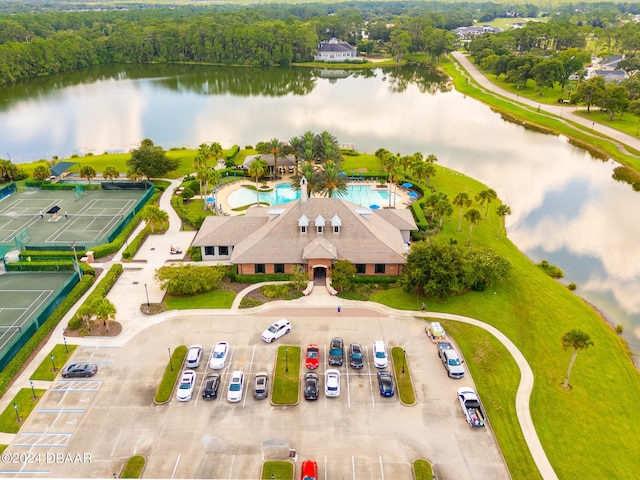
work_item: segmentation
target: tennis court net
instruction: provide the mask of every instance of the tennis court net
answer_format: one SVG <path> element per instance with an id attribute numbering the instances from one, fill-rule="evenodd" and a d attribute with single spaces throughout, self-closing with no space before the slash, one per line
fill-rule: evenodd
<path id="1" fill-rule="evenodd" d="M 123 218 L 125 214 L 94 214 L 96 215 L 88 214 L 77 214 L 65 213 L 63 217 L 70 219 L 93 219 L 114 220 L 118 220 Z"/>
<path id="2" fill-rule="evenodd" d="M 20 218 L 28 218 L 39 219 L 44 217 L 44 213 L 22 213 L 6 212 L 4 213 L 0 213 L 0 218 L 9 218 L 13 219 Z"/>

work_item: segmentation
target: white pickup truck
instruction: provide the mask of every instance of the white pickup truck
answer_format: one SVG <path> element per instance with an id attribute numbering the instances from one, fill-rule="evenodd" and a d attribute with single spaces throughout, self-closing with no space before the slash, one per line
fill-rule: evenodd
<path id="1" fill-rule="evenodd" d="M 447 371 L 449 377 L 457 379 L 463 378 L 465 372 L 464 371 L 463 362 L 459 357 L 456 351 L 449 342 L 437 342 L 437 349 L 438 355 Z"/>
<path id="2" fill-rule="evenodd" d="M 485 427 L 485 416 L 481 406 L 477 395 L 474 390 L 469 387 L 462 387 L 458 389 L 458 398 L 465 416 L 467 422 L 473 427 Z"/>

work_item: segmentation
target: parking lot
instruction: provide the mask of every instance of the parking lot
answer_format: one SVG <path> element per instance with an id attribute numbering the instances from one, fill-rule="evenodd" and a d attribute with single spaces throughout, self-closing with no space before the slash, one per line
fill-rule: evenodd
<path id="1" fill-rule="evenodd" d="M 420 457 L 434 463 L 439 479 L 491 479 L 510 478 L 490 428 L 472 429 L 464 420 L 456 395 L 458 386 L 472 385 L 467 374 L 463 380 L 449 379 L 424 328 L 424 322 L 383 316 L 371 310 L 371 316 L 296 316 L 287 314 L 292 326 L 291 333 L 268 345 L 259 338 L 263 329 L 281 316 L 188 316 L 172 319 L 144 330 L 125 345 L 106 348 L 79 347 L 72 360 L 98 362 L 99 372 L 91 379 L 55 381 L 7 452 L 41 454 L 38 462 L 17 467 L 13 476 L 90 477 L 112 477 L 133 454 L 143 454 L 147 460 L 143 478 L 258 478 L 263 461 L 291 458 L 299 465 L 304 458 L 317 460 L 321 478 L 380 479 L 411 478 L 411 462 Z M 320 366 L 321 388 L 318 401 L 305 401 L 301 392 L 298 406 L 274 406 L 267 400 L 253 400 L 252 381 L 256 371 L 268 371 L 271 385 L 276 350 L 279 345 L 301 346 L 301 382 L 304 371 L 304 354 L 307 343 L 318 343 L 321 351 Z M 174 396 L 167 405 L 155 405 L 152 398 L 173 347 L 200 343 L 204 349 L 193 398 L 188 402 L 177 402 Z M 417 398 L 415 406 L 403 406 L 397 397 L 380 397 L 371 354 L 373 340 L 384 340 L 388 350 L 397 345 L 406 350 Z M 323 374 L 327 368 L 327 348 L 332 337 L 343 337 L 346 354 L 350 343 L 359 343 L 364 347 L 365 365 L 361 371 L 349 368 L 347 356 L 341 370 L 341 395 L 337 398 L 325 398 Z M 228 341 L 232 347 L 225 369 L 220 371 L 222 380 L 217 399 L 203 401 L 201 391 L 208 369 L 209 354 L 216 342 Z M 231 370 L 243 370 L 245 377 L 243 401 L 232 405 L 225 399 Z M 48 456 L 63 451 L 65 457 Z M 2 476 L 12 476 L 11 472 L 4 470 Z"/>

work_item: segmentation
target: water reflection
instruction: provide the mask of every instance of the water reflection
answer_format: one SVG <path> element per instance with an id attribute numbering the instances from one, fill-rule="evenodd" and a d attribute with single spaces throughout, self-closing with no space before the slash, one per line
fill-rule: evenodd
<path id="1" fill-rule="evenodd" d="M 308 130 L 332 132 L 341 143 L 353 143 L 360 152 L 373 152 L 381 147 L 403 154 L 435 154 L 441 163 L 482 181 L 496 190 L 514 213 L 506 219 L 510 238 L 534 261 L 546 259 L 565 270 L 565 281 L 578 283 L 578 293 L 604 311 L 614 323 L 624 325 L 627 331 L 638 330 L 632 348 L 640 349 L 640 296 L 633 294 L 640 290 L 640 223 L 633 208 L 639 197 L 628 184 L 611 179 L 615 164 L 598 160 L 559 137 L 537 133 L 505 121 L 486 106 L 451 90 L 451 84 L 434 70 L 415 67 L 344 71 L 332 74 L 318 68 L 267 69 L 164 65 L 103 67 L 25 82 L 0 90 L 0 145 L 16 162 L 85 152 L 128 151 L 146 137 L 165 147 L 196 146 L 205 141 L 219 141 L 223 146 L 250 145 L 276 137 L 285 141 Z"/>

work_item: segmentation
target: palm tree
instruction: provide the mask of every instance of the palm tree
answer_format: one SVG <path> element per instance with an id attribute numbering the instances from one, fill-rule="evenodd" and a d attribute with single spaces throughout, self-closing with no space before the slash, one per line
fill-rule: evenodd
<path id="1" fill-rule="evenodd" d="M 392 157 L 392 156 L 391 152 L 386 149 L 382 148 L 379 148 L 375 153 L 376 158 L 378 158 L 380 162 L 380 170 L 385 170 L 385 166 L 388 162 L 390 157 Z"/>
<path id="2" fill-rule="evenodd" d="M 112 302 L 106 298 L 100 298 L 92 307 L 97 321 L 102 321 L 105 327 L 107 332 L 109 332 L 109 322 L 114 320 L 116 313 L 116 309 Z"/>
<path id="3" fill-rule="evenodd" d="M 494 189 L 490 189 L 486 190 L 486 199 L 487 205 L 484 219 L 487 220 L 488 216 L 489 206 L 492 201 L 497 199 L 497 194 Z"/>
<path id="4" fill-rule="evenodd" d="M 312 162 L 315 158 L 315 133 L 308 131 L 301 135 L 290 140 L 289 144 L 292 148 L 296 159 L 295 176 L 299 176 L 299 162 Z"/>
<path id="5" fill-rule="evenodd" d="M 438 162 L 438 159 L 436 155 L 435 154 L 431 154 L 426 157 L 425 161 L 432 164 Z"/>
<path id="6" fill-rule="evenodd" d="M 394 192 L 389 191 L 389 208 L 393 207 L 392 206 L 391 202 L 392 196 L 394 201 L 393 208 L 395 208 L 395 201 L 397 189 L 397 181 L 403 177 L 401 167 L 391 162 L 388 164 L 392 167 L 387 170 L 388 176 L 388 180 L 394 187 Z M 391 157 L 394 159 L 397 157 Z"/>
<path id="7" fill-rule="evenodd" d="M 482 219 L 482 215 L 479 210 L 473 208 L 469 210 L 464 214 L 465 219 L 469 222 L 470 226 L 468 239 L 467 246 L 470 246 L 471 236 L 472 230 L 474 225 L 478 225 Z"/>
<path id="8" fill-rule="evenodd" d="M 342 158 L 337 140 L 333 135 L 326 131 L 324 131 L 315 137 L 315 152 L 314 154 L 316 162 L 323 163 L 330 160 L 339 163 Z"/>
<path id="9" fill-rule="evenodd" d="M 207 143 L 201 143 L 199 147 L 198 151 L 193 161 L 193 166 L 194 170 L 197 174 L 199 182 L 199 189 L 203 203 L 204 204 L 206 196 L 202 195 L 203 191 L 203 184 L 204 180 L 207 175 L 208 165 L 207 167 L 208 147 Z"/>
<path id="10" fill-rule="evenodd" d="M 463 208 L 469 207 L 473 201 L 469 198 L 468 193 L 462 192 L 457 194 L 452 203 L 456 206 L 459 206 L 460 210 L 459 223 L 457 231 L 460 232 L 461 230 L 461 226 L 463 215 Z"/>
<path id="11" fill-rule="evenodd" d="M 119 172 L 118 170 L 115 166 L 111 165 L 110 166 L 106 166 L 102 174 L 104 178 L 110 179 L 113 184 L 113 182 L 114 178 L 118 178 L 119 176 Z"/>
<path id="12" fill-rule="evenodd" d="M 155 228 L 157 224 L 167 221 L 169 217 L 167 213 L 159 208 L 157 205 L 149 204 L 142 209 L 141 216 L 142 220 L 146 221 L 149 226 L 150 226 L 152 233 L 155 233 Z"/>
<path id="13" fill-rule="evenodd" d="M 587 333 L 586 333 L 578 329 L 574 329 L 564 334 L 561 339 L 562 346 L 565 351 L 569 348 L 573 348 L 574 349 L 563 385 L 563 388 L 567 389 L 569 385 L 569 378 L 579 349 L 585 349 L 595 344 Z"/>
<path id="14" fill-rule="evenodd" d="M 511 210 L 509 206 L 505 204 L 502 204 L 497 206 L 496 212 L 499 217 L 501 217 L 501 221 L 498 226 L 498 234 L 495 236 L 497 237 L 499 236 L 502 228 L 503 228 L 506 216 L 511 214 Z M 505 232 L 506 234 L 506 230 L 505 228 Z"/>
<path id="15" fill-rule="evenodd" d="M 261 177 L 264 176 L 268 168 L 267 162 L 257 157 L 248 167 L 248 172 L 249 176 L 255 178 L 256 182 L 256 204 L 260 207 L 259 196 L 259 189 L 258 182 Z"/>
<path id="16" fill-rule="evenodd" d="M 437 200 L 434 205 L 434 212 L 439 218 L 439 229 L 442 230 L 443 221 L 445 216 L 450 216 L 453 212 L 453 208 L 446 194 L 441 193 L 437 195 Z"/>
<path id="17" fill-rule="evenodd" d="M 321 177 L 320 189 L 323 195 L 328 197 L 341 196 L 347 195 L 348 191 L 346 177 L 345 175 L 340 173 L 338 166 L 333 160 L 327 160 L 324 164 L 324 171 Z"/>
<path id="18" fill-rule="evenodd" d="M 271 155 L 273 157 L 274 165 L 273 167 L 274 171 L 274 177 L 277 178 L 277 166 L 278 160 L 285 159 L 290 152 L 289 146 L 276 138 L 272 138 L 271 140 L 265 143 L 260 143 L 258 146 L 258 153 Z"/>
<path id="19" fill-rule="evenodd" d="M 423 168 L 422 175 L 423 173 L 425 180 L 426 178 L 427 187 L 431 189 L 430 183 L 431 177 L 435 176 L 436 174 L 436 169 L 434 165 L 430 163 L 425 163 Z"/>
<path id="20" fill-rule="evenodd" d="M 475 200 L 480 203 L 480 208 L 482 209 L 484 205 L 485 201 L 487 201 L 488 195 L 488 190 L 484 190 L 480 192 L 475 196 Z"/>

